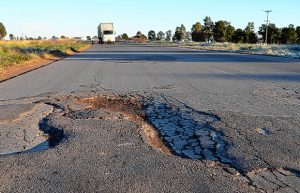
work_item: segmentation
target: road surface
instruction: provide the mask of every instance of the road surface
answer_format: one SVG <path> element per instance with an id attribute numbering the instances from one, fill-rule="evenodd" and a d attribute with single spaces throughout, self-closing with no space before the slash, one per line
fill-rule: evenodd
<path id="1" fill-rule="evenodd" d="M 91 49 L 47 66 L 0 83 L 1 109 L 7 109 L 11 105 L 49 100 L 53 104 L 64 106 L 72 105 L 68 98 L 75 98 L 97 92 L 136 93 L 159 96 L 163 95 L 166 100 L 173 101 L 175 105 L 183 104 L 193 111 L 207 113 L 220 119 L 210 126 L 223 133 L 222 139 L 228 144 L 226 152 L 232 160 L 230 164 L 213 161 L 203 161 L 187 159 L 179 156 L 170 156 L 152 149 L 139 138 L 136 124 L 124 120 L 113 122 L 90 119 L 70 119 L 57 110 L 49 119 L 55 125 L 64 129 L 68 136 L 62 143 L 51 149 L 33 153 L 0 156 L 0 192 L 122 192 L 237 192 L 262 191 L 300 192 L 299 179 L 300 163 L 299 143 L 300 131 L 300 61 L 295 59 L 208 51 L 199 51 L 188 49 L 161 47 L 153 45 L 141 44 L 120 43 L 115 45 L 94 45 Z M 11 114 L 21 114 L 26 111 L 11 106 Z"/>

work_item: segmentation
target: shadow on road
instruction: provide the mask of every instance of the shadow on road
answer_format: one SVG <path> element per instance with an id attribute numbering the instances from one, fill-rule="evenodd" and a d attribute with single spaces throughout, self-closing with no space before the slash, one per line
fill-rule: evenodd
<path id="1" fill-rule="evenodd" d="M 202 79 L 200 78 L 207 79 L 223 79 L 242 80 L 251 80 L 278 81 L 296 82 L 300 82 L 300 74 L 222 74 L 198 73 L 179 73 L 177 74 L 175 73 L 177 77 L 180 77 L 185 78 L 183 77 Z M 165 76 L 168 76 L 168 74 L 165 74 Z"/>
<path id="2" fill-rule="evenodd" d="M 176 50 L 173 51 L 163 50 L 162 51 L 147 49 L 137 48 L 136 50 L 132 51 L 121 51 L 109 49 L 105 49 L 100 51 L 93 51 L 93 50 L 80 53 L 71 57 L 67 58 L 67 60 L 79 60 L 86 61 L 84 60 L 104 61 L 108 60 L 143 61 L 157 61 L 172 62 L 176 61 L 185 62 L 208 62 L 223 63 L 227 62 L 234 63 L 299 63 L 300 61 L 296 60 L 269 56 L 265 56 L 249 55 L 219 52 L 207 51 Z"/>

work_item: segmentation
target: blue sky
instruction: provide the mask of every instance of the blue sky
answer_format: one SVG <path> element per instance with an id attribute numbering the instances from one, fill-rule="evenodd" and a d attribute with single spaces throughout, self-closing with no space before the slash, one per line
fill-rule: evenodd
<path id="1" fill-rule="evenodd" d="M 39 36 L 46 37 L 66 35 L 71 37 L 76 36 L 84 37 L 88 35 L 97 35 L 97 27 L 100 22 L 114 22 L 116 27 L 117 35 L 126 32 L 130 35 L 134 35 L 139 30 L 146 34 L 151 29 L 158 31 L 160 30 L 165 31 L 171 29 L 173 32 L 176 26 L 184 24 L 189 31 L 192 25 L 199 20 L 202 24 L 204 16 L 211 16 L 213 21 L 222 20 L 230 21 L 236 28 L 244 28 L 249 21 L 254 21 L 257 29 L 264 21 L 266 16 L 263 10 L 270 9 L 274 11 L 270 14 L 270 21 L 280 27 L 291 25 L 300 26 L 300 0 L 249 0 L 245 1 L 239 0 L 216 0 L 212 1 L 190 0 L 179 1 L 171 0 L 149 0 L 145 1 L 139 0 L 83 0 L 1 0 L 0 5 L 0 22 L 3 22 L 7 29 L 8 33 L 12 33 L 18 36 L 31 36 L 35 37 Z"/>

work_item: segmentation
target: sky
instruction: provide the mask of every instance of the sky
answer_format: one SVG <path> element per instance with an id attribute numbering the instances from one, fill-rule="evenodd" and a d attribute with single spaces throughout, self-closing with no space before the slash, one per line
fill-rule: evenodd
<path id="1" fill-rule="evenodd" d="M 97 35 L 97 27 L 100 22 L 114 22 L 117 34 L 127 33 L 131 36 L 135 35 L 137 31 L 141 31 L 146 34 L 151 30 L 160 31 L 173 30 L 183 23 L 189 31 L 194 23 L 199 22 L 203 23 L 204 16 L 210 16 L 213 21 L 224 20 L 228 21 L 237 28 L 245 28 L 248 22 L 254 22 L 256 29 L 264 23 L 266 19 L 266 14 L 263 10 L 272 10 L 270 17 L 271 23 L 275 23 L 279 28 L 293 24 L 300 27 L 300 0 L 294 0 L 216 0 L 210 1 L 192 0 L 113 0 L 31 0 L 0 0 L 0 20 L 5 26 L 8 34 L 12 33 L 16 36 L 22 36 L 35 37 L 39 36 L 46 37 L 59 36 L 64 35 L 70 37 L 84 37 Z"/>

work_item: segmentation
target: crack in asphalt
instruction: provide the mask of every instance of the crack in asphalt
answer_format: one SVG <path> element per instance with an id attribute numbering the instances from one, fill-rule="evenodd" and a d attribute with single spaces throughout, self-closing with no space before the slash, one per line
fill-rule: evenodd
<path id="1" fill-rule="evenodd" d="M 27 150 L 25 145 L 22 153 L 44 150 L 56 146 L 66 137 L 63 128 L 57 127 L 53 122 L 52 113 L 59 112 L 60 116 L 65 116 L 74 119 L 80 119 L 89 120 L 95 119 L 112 121 L 125 120 L 129 120 L 138 124 L 143 132 L 142 140 L 151 146 L 167 154 L 171 153 L 175 156 L 188 159 L 197 160 L 209 160 L 215 162 L 219 162 L 225 171 L 231 174 L 255 189 L 256 191 L 271 192 L 290 190 L 294 192 L 300 192 L 300 179 L 297 171 L 293 171 L 288 169 L 275 169 L 262 157 L 256 147 L 246 134 L 242 133 L 238 128 L 231 126 L 225 121 L 215 114 L 199 111 L 190 107 L 174 98 L 168 97 L 158 93 L 149 95 L 149 93 L 137 95 L 130 95 L 122 94 L 118 95 L 109 93 L 111 94 L 93 96 L 87 99 L 82 96 L 67 97 L 61 101 L 57 98 L 54 100 L 49 99 L 43 102 L 44 105 L 48 105 L 52 107 L 52 112 L 41 119 L 38 124 L 39 129 L 48 137 L 47 143 L 36 148 Z M 241 170 L 234 157 L 228 155 L 227 151 L 230 147 L 225 139 L 233 136 L 224 136 L 223 132 L 213 126 L 216 122 L 220 122 L 240 136 L 255 153 L 250 153 L 240 149 L 247 155 L 255 157 L 263 162 L 267 167 L 263 169 L 247 173 Z M 29 144 L 35 141 L 36 137 L 35 135 L 31 141 L 27 137 L 27 131 L 23 127 L 23 140 Z M 131 143 L 124 143 L 119 146 L 131 146 Z M 155 129 L 151 130 L 152 125 Z M 73 106 L 76 110 L 72 110 Z M 166 150 L 167 148 L 171 151 Z"/>
<path id="2" fill-rule="evenodd" d="M 231 160 L 226 155 L 225 151 L 227 143 L 221 139 L 222 133 L 214 129 L 211 125 L 211 122 L 218 121 L 218 117 L 214 115 L 197 111 L 187 107 L 178 107 L 174 105 L 163 103 L 156 99 L 147 100 L 144 111 L 148 121 L 158 130 L 161 136 L 167 144 L 177 156 L 200 160 L 204 159 L 214 161 L 219 161 L 222 163 L 231 163 Z"/>

